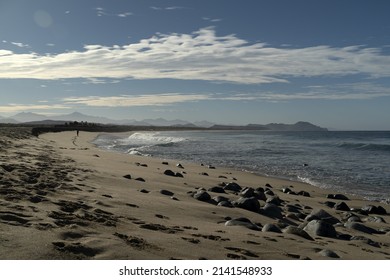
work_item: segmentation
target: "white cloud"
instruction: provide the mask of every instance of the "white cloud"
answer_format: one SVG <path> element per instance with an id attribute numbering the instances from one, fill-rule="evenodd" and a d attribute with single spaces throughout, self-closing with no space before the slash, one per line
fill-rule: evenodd
<path id="1" fill-rule="evenodd" d="M 154 10 L 175 10 L 184 9 L 184 7 L 179 6 L 175 6 L 163 7 L 151 6 L 150 8 Z"/>
<path id="2" fill-rule="evenodd" d="M 5 106 L 0 106 L 0 112 L 5 113 L 12 113 L 25 111 L 44 110 L 49 110 L 63 109 L 67 109 L 71 108 L 64 105 L 58 104 L 37 105 L 39 104 L 9 104 Z"/>
<path id="3" fill-rule="evenodd" d="M 95 8 L 97 16 L 101 17 L 104 16 L 113 16 L 118 17 L 125 18 L 132 15 L 134 14 L 130 12 L 116 13 L 110 13 L 106 11 L 107 10 L 101 7 L 96 7 L 98 8 Z"/>
<path id="4" fill-rule="evenodd" d="M 24 44 L 19 42 L 10 42 L 11 44 L 21 48 L 26 48 L 30 46 L 28 44 Z"/>
<path id="5" fill-rule="evenodd" d="M 57 54 L 47 54 L 43 55 L 35 53 L 17 54 L 7 50 L 0 50 L 2 61 L 0 65 L 0 78 L 29 78 L 50 80 L 55 79 L 80 78 L 105 78 L 120 79 L 124 78 L 141 79 L 159 79 L 163 78 L 189 80 L 197 80 L 252 84 L 287 82 L 293 77 L 343 76 L 347 75 L 360 74 L 375 78 L 390 76 L 390 56 L 381 53 L 380 49 L 352 46 L 341 48 L 326 46 L 320 46 L 301 48 L 281 48 L 271 47 L 261 43 L 251 43 L 241 39 L 235 35 L 217 36 L 213 28 L 205 28 L 191 34 L 160 34 L 133 44 L 118 46 L 86 45 L 82 51 L 73 51 Z"/>
<path id="6" fill-rule="evenodd" d="M 164 93 L 166 94 L 132 95 L 113 96 L 105 97 L 94 96 L 82 97 L 74 97 L 64 98 L 63 101 L 66 105 L 82 105 L 94 107 L 124 107 L 147 106 L 160 106 L 169 105 L 177 103 L 188 102 L 193 102 L 203 100 L 207 100 L 211 98 L 207 95 L 197 94 L 187 94 L 185 95 L 177 93 Z"/>
<path id="7" fill-rule="evenodd" d="M 209 22 L 218 22 L 222 21 L 222 19 L 216 18 L 203 17 L 202 19 Z"/>

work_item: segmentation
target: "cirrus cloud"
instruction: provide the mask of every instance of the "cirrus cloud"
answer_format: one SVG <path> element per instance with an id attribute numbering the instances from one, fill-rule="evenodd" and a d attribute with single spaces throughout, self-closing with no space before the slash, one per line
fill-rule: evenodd
<path id="1" fill-rule="evenodd" d="M 197 80 L 249 84 L 288 82 L 291 77 L 342 76 L 360 74 L 374 78 L 390 76 L 390 56 L 383 54 L 380 49 L 357 46 L 351 46 L 339 48 L 328 46 L 318 46 L 301 48 L 271 47 L 263 43 L 251 43 L 234 35 L 218 36 L 213 28 L 205 28 L 190 34 L 158 34 L 150 38 L 142 40 L 136 43 L 122 46 L 85 45 L 82 51 L 72 51 L 56 54 L 17 53 L 7 50 L 0 50 L 0 78 L 16 79 L 25 78 L 42 79 L 46 80 L 76 78 L 151 79 L 168 79 Z"/>
<path id="2" fill-rule="evenodd" d="M 153 95 L 132 95 L 110 96 L 106 97 L 98 96 L 74 97 L 64 98 L 63 100 L 65 104 L 79 105 L 83 105 L 93 107 L 124 107 L 147 106 L 156 106 L 171 105 L 177 103 L 187 102 L 191 102 L 210 99 L 210 96 L 206 95 L 198 94 L 185 94 L 185 95 L 177 93 L 163 93 L 165 94 Z"/>

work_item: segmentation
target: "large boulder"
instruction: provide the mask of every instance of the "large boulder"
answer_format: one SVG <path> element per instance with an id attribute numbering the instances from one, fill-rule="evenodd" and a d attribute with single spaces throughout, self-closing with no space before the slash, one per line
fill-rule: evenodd
<path id="1" fill-rule="evenodd" d="M 196 199 L 200 201 L 204 201 L 206 202 L 211 200 L 211 196 L 205 191 L 201 190 L 198 191 L 192 196 Z"/>
<path id="2" fill-rule="evenodd" d="M 299 227 L 291 226 L 292 225 L 288 226 L 284 229 L 281 231 L 284 233 L 296 235 L 312 241 L 314 240 L 307 232 L 302 229 L 298 228 Z"/>
<path id="3" fill-rule="evenodd" d="M 269 232 L 282 233 L 282 232 L 279 227 L 273 224 L 265 224 L 262 229 L 262 232 Z"/>
<path id="4" fill-rule="evenodd" d="M 228 183 L 225 187 L 224 185 L 224 189 L 225 191 L 229 191 L 240 192 L 242 190 L 241 185 L 240 187 L 237 183 L 233 182 L 230 182 L 232 183 Z"/>
<path id="5" fill-rule="evenodd" d="M 334 227 L 330 224 L 321 220 L 313 220 L 308 223 L 307 224 L 303 229 L 304 230 L 310 234 L 311 236 L 315 235 L 325 237 L 335 238 L 337 237 L 337 233 Z"/>
<path id="6" fill-rule="evenodd" d="M 261 213 L 269 217 L 278 219 L 282 219 L 283 217 L 282 213 L 282 209 L 277 206 L 274 204 L 270 203 L 266 203 L 264 207 L 262 208 Z"/>
<path id="7" fill-rule="evenodd" d="M 219 186 L 215 186 L 210 188 L 209 187 L 208 191 L 218 193 L 225 193 L 224 189 L 222 189 L 224 188 Z"/>
<path id="8" fill-rule="evenodd" d="M 164 175 L 171 176 L 175 177 L 176 175 L 176 173 L 171 170 L 165 170 L 164 173 Z"/>
<path id="9" fill-rule="evenodd" d="M 257 212 L 260 210 L 260 204 L 258 200 L 255 197 L 245 198 L 242 197 L 232 203 L 236 207 L 245 209 L 250 211 Z"/>
<path id="10" fill-rule="evenodd" d="M 387 211 L 381 206 L 370 205 L 366 205 L 361 208 L 361 210 L 369 214 L 386 215 L 387 213 Z"/>
<path id="11" fill-rule="evenodd" d="M 337 202 L 334 206 L 334 209 L 341 211 L 350 211 L 350 207 L 344 202 L 343 201 L 338 203 Z"/>
<path id="12" fill-rule="evenodd" d="M 312 213 L 305 218 L 306 221 L 317 220 L 322 220 L 328 223 L 333 225 L 334 224 L 340 223 L 340 221 L 336 218 L 329 214 L 329 213 L 322 209 L 315 209 L 311 212 Z"/>
<path id="13" fill-rule="evenodd" d="M 344 225 L 346 228 L 351 229 L 362 232 L 369 234 L 378 233 L 378 231 L 374 229 L 364 225 L 364 224 L 357 222 L 346 222 Z"/>

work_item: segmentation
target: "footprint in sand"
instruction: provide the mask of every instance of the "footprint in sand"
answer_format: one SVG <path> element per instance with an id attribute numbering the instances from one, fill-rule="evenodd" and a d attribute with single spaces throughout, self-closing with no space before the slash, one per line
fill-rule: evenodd
<path id="1" fill-rule="evenodd" d="M 0 222 L 11 225 L 18 226 L 23 226 L 27 227 L 31 225 L 30 220 L 26 218 L 31 218 L 31 216 L 19 213 L 13 212 L 4 211 L 0 211 Z"/>
<path id="2" fill-rule="evenodd" d="M 59 251 L 63 252 L 67 252 L 79 255 L 83 255 L 87 257 L 93 257 L 102 252 L 103 251 L 97 248 L 92 248 L 81 243 L 77 242 L 65 243 L 67 242 L 58 241 L 60 242 L 52 242 L 52 243 L 56 248 Z"/>
<path id="3" fill-rule="evenodd" d="M 129 236 L 125 234 L 120 234 L 122 233 L 115 232 L 113 235 L 125 241 L 127 245 L 128 245 L 135 249 L 139 250 L 143 250 L 146 248 L 148 248 L 157 247 L 147 242 L 145 239 L 134 236 Z"/>
<path id="4" fill-rule="evenodd" d="M 180 232 L 184 230 L 179 228 L 181 227 L 176 226 L 172 227 L 167 227 L 163 225 L 159 224 L 142 224 L 144 225 L 140 225 L 140 228 L 156 231 L 158 231 L 169 234 L 175 234 L 178 232 Z"/>
<path id="5" fill-rule="evenodd" d="M 199 244 L 201 242 L 200 240 L 195 238 L 191 238 L 181 237 L 182 239 L 191 243 L 195 244 Z"/>
<path id="6" fill-rule="evenodd" d="M 257 258 L 259 256 L 254 253 L 246 249 L 234 247 L 225 247 L 225 249 L 232 251 L 236 253 L 239 253 L 249 257 Z"/>

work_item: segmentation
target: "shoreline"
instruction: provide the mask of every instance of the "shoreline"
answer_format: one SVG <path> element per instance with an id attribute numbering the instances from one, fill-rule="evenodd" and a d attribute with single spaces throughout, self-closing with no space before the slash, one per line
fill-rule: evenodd
<path id="1" fill-rule="evenodd" d="M 302 183 L 310 185 L 314 187 L 322 189 L 329 192 L 338 192 L 348 196 L 352 196 L 357 199 L 361 199 L 370 202 L 377 202 L 386 204 L 390 204 L 389 198 L 377 198 L 381 195 L 376 193 L 365 196 L 361 194 L 362 190 L 353 190 L 351 191 L 349 187 L 344 185 L 333 185 L 329 183 L 318 181 L 308 178 L 302 178 L 298 176 L 294 177 L 290 176 L 276 175 L 263 173 L 261 170 L 249 169 L 245 169 L 244 167 L 219 165 L 217 163 L 216 167 L 221 168 L 229 169 L 233 170 L 237 172 L 245 172 L 253 174 L 262 177 L 267 178 L 271 178 L 288 182 L 291 182 L 291 184 L 298 183 Z M 94 144 L 96 148 L 112 152 L 115 152 L 131 156 L 135 155 L 140 156 L 156 158 L 163 160 L 167 159 L 175 161 L 181 161 L 190 164 L 202 164 L 202 161 L 182 160 L 172 157 L 162 158 L 157 156 L 146 154 L 132 154 L 105 148 Z M 135 133 L 149 133 L 152 131 L 146 130 L 139 130 L 141 131 L 136 131 L 116 133 L 106 132 L 97 133 L 95 138 L 90 140 L 91 143 L 101 135 L 122 135 L 129 136 Z M 224 130 L 215 130 L 214 132 L 224 132 Z"/>
<path id="2" fill-rule="evenodd" d="M 373 214 L 373 208 L 362 211 L 367 204 L 382 208 L 389 214 L 389 205 L 350 197 L 347 201 L 326 197 L 330 191 L 303 183 L 264 177 L 246 172 L 219 167 L 214 169 L 198 164 L 177 161 L 115 153 L 97 148 L 91 142 L 99 133 L 81 132 L 79 136 L 72 132 L 42 134 L 38 138 L 14 139 L 1 159 L 0 204 L 2 208 L 0 215 L 1 239 L 8 241 L 0 244 L 0 259 L 209 259 L 213 260 L 226 259 L 390 259 L 390 219 L 388 214 Z M 166 176 L 166 170 L 171 170 L 174 175 Z M 345 210 L 345 204 L 354 209 Z"/>

